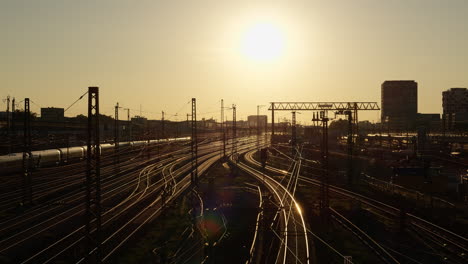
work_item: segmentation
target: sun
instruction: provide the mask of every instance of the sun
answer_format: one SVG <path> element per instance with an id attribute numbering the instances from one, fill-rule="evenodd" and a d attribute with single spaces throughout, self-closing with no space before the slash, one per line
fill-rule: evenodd
<path id="1" fill-rule="evenodd" d="M 246 32 L 242 40 L 241 46 L 242 52 L 247 58 L 252 59 L 258 61 L 271 61 L 281 56 L 284 50 L 284 37 L 282 33 L 279 28 L 272 24 L 268 23 L 258 23 L 249 28 Z"/>

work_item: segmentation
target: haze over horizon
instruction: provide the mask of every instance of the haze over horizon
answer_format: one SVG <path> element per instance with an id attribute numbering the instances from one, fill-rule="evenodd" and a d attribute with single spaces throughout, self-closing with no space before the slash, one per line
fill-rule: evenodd
<path id="1" fill-rule="evenodd" d="M 359 0 L 349 1 L 146 1 L 105 0 L 99 1 L 39 1 L 5 0 L 0 5 L 0 30 L 2 34 L 0 75 L 2 99 L 10 94 L 20 100 L 28 96 L 38 105 L 32 105 L 32 111 L 39 112 L 38 106 L 67 107 L 87 90 L 87 86 L 100 86 L 102 114 L 112 115 L 116 101 L 126 108 L 139 109 L 141 104 L 145 117 L 158 120 L 163 109 L 171 120 L 177 112 L 179 120 L 184 120 L 189 108 L 188 101 L 193 97 L 197 97 L 198 113 L 209 113 L 198 117 L 219 119 L 220 98 L 229 106 L 234 102 L 238 107 L 238 119 L 245 119 L 247 115 L 255 114 L 257 105 L 264 105 L 271 101 L 374 101 L 380 103 L 380 85 L 386 80 L 414 80 L 418 82 L 418 110 L 422 113 L 442 113 L 441 92 L 452 87 L 468 87 L 468 35 L 466 29 L 468 22 L 468 1 L 409 0 L 385 1 Z M 87 104 L 83 100 L 65 114 L 72 116 L 85 112 Z M 361 119 L 378 120 L 378 112 L 360 115 Z M 297 118 L 304 123 L 310 120 L 310 115 L 304 113 Z M 279 115 L 290 118 L 290 112 Z"/>

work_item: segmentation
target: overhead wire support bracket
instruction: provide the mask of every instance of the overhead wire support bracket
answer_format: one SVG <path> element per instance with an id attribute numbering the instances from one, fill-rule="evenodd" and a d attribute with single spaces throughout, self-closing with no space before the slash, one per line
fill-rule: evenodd
<path id="1" fill-rule="evenodd" d="M 114 166 L 115 172 L 116 174 L 120 172 L 120 156 L 119 147 L 120 143 L 119 134 L 119 103 L 117 102 L 115 109 L 114 129 Z"/>
<path id="2" fill-rule="evenodd" d="M 192 98 L 192 105 L 191 126 L 191 131 L 192 135 L 191 140 L 191 152 L 192 156 L 191 163 L 191 183 L 193 184 L 197 184 L 198 182 L 198 159 L 197 130 L 197 126 L 196 121 L 197 123 L 196 110 L 196 98 Z"/>
<path id="3" fill-rule="evenodd" d="M 32 168 L 33 158 L 31 150 L 32 140 L 31 136 L 30 107 L 30 99 L 25 97 L 24 104 L 24 124 L 23 141 L 24 145 L 23 150 L 23 205 L 26 205 L 27 203 L 32 204 L 32 185 L 31 172 Z"/>
<path id="4" fill-rule="evenodd" d="M 100 166 L 100 144 L 99 121 L 99 87 L 89 87 L 88 96 L 88 105 L 87 144 L 86 183 L 86 199 L 85 222 L 85 241 L 86 245 L 85 260 L 88 263 L 101 263 L 102 258 L 101 251 L 101 239 L 100 235 L 101 231 L 101 214 L 102 210 L 101 205 L 101 189 Z"/>

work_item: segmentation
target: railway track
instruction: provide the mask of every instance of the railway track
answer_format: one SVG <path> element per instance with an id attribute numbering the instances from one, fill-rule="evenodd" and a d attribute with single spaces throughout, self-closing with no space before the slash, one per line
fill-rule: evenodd
<path id="1" fill-rule="evenodd" d="M 143 225 L 158 215 L 163 209 L 165 204 L 176 198 L 190 186 L 190 178 L 186 172 L 190 170 L 189 157 L 186 150 L 179 150 L 174 153 L 165 153 L 166 159 L 156 158 L 151 162 L 145 162 L 139 171 L 128 173 L 123 169 L 118 177 L 114 177 L 112 181 L 105 181 L 103 185 L 103 198 L 102 203 L 105 210 L 103 217 L 103 229 L 107 237 L 103 246 L 107 251 L 106 259 L 110 258 L 121 246 L 141 228 L 133 229 L 136 223 Z M 3 228 L 0 232 L 4 238 L 0 242 L 0 254 L 7 256 L 15 256 L 14 263 L 51 263 L 61 260 L 70 261 L 69 256 L 84 250 L 79 246 L 82 244 L 84 228 L 81 221 L 81 217 L 83 213 L 82 192 L 78 192 L 65 198 L 64 208 L 54 210 L 30 211 L 30 217 L 21 217 L 19 221 L 4 222 Z M 202 173 L 219 159 L 219 142 L 213 142 L 199 147 L 200 173 Z M 30 255 L 16 254 L 26 247 Z M 55 233 L 54 238 L 46 238 L 49 233 Z M 42 243 L 38 245 L 34 242 L 39 238 Z M 249 141 L 238 140 L 242 145 Z M 243 147 L 252 147 L 247 144 Z M 10 236 L 4 236 L 7 232 Z"/>
<path id="2" fill-rule="evenodd" d="M 462 261 L 461 263 L 468 261 L 468 239 L 451 231 L 434 224 L 415 215 L 407 213 L 407 223 L 413 228 L 428 234 L 431 238 L 431 242 L 437 246 L 447 254 L 447 259 L 449 254 L 455 263 Z M 401 213 L 400 209 L 360 194 L 333 185 L 329 185 L 329 191 L 344 197 L 359 201 L 363 204 L 384 215 L 398 221 L 401 216 Z M 320 186 L 320 180 L 303 177 L 299 177 L 299 181 L 303 183 L 315 186 Z M 265 166 L 267 170 L 278 175 L 286 175 L 286 171 L 269 166 Z M 246 155 L 249 162 L 255 166 L 259 167 L 260 163 L 253 159 L 252 152 Z"/>
<path id="3" fill-rule="evenodd" d="M 288 263 L 308 263 L 310 262 L 308 233 L 307 226 L 302 213 L 301 207 L 294 197 L 293 193 L 289 189 L 273 178 L 259 171 L 243 162 L 238 163 L 239 168 L 243 170 L 257 179 L 257 181 L 264 185 L 273 196 L 277 205 L 279 213 L 279 219 L 274 219 L 279 221 L 279 226 L 274 233 L 280 241 L 280 249 L 277 254 L 275 262 Z M 295 179 L 291 178 L 288 185 L 295 185 Z M 297 172 L 296 176 L 300 174 L 298 169 Z M 247 153 L 253 153 L 254 150 Z M 245 150 L 244 154 L 248 152 Z M 299 163 L 298 168 L 301 167 Z"/>
<path id="4" fill-rule="evenodd" d="M 75 188 L 82 184 L 85 171 L 85 164 L 82 162 L 69 166 L 52 168 L 52 172 L 50 172 L 51 168 L 48 168 L 43 171 L 39 170 L 34 173 L 33 182 L 34 200 L 40 203 L 45 203 L 48 197 L 55 193 L 66 192 L 70 189 Z M 1 186 L 5 189 L 14 190 L 3 193 L 0 197 L 0 211 L 5 211 L 10 210 L 18 206 L 22 201 L 22 189 L 20 176 L 16 176 L 17 180 L 15 184 L 10 184 L 7 186 Z M 103 177 L 110 176 L 114 173 L 115 175 L 115 165 L 112 156 L 104 156 L 102 162 L 102 167 L 101 172 Z M 142 156 L 141 151 L 133 151 L 126 154 L 123 158 L 128 157 L 128 159 L 119 165 L 121 169 L 128 170 L 133 167 L 137 167 L 138 163 L 135 164 L 134 159 Z M 134 156 L 130 156 L 135 153 L 138 154 Z M 145 162 L 141 162 L 140 165 Z"/>

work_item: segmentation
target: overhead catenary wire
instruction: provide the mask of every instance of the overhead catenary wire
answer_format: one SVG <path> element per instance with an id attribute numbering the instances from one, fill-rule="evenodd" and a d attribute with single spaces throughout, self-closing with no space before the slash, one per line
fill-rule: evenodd
<path id="1" fill-rule="evenodd" d="M 43 107 L 32 100 L 30 98 L 30 102 L 32 102 L 32 103 L 40 108 L 41 108 Z M 23 101 L 24 101 L 24 100 L 23 99 Z"/>
<path id="2" fill-rule="evenodd" d="M 63 111 L 66 112 L 68 110 L 80 100 L 89 92 L 87 91 L 82 95 L 75 101 L 69 106 Z"/>
<path id="3" fill-rule="evenodd" d="M 128 109 L 132 111 L 145 113 L 152 114 L 159 114 L 162 112 L 147 111 L 145 110 L 135 109 L 128 107 L 122 106 L 126 109 Z M 184 103 L 175 114 L 167 115 L 166 111 L 165 114 L 170 117 L 173 117 L 178 116 L 178 115 L 183 109 L 187 105 L 192 101 L 186 101 L 188 102 L 184 102 Z M 111 107 L 114 108 L 114 106 Z"/>

